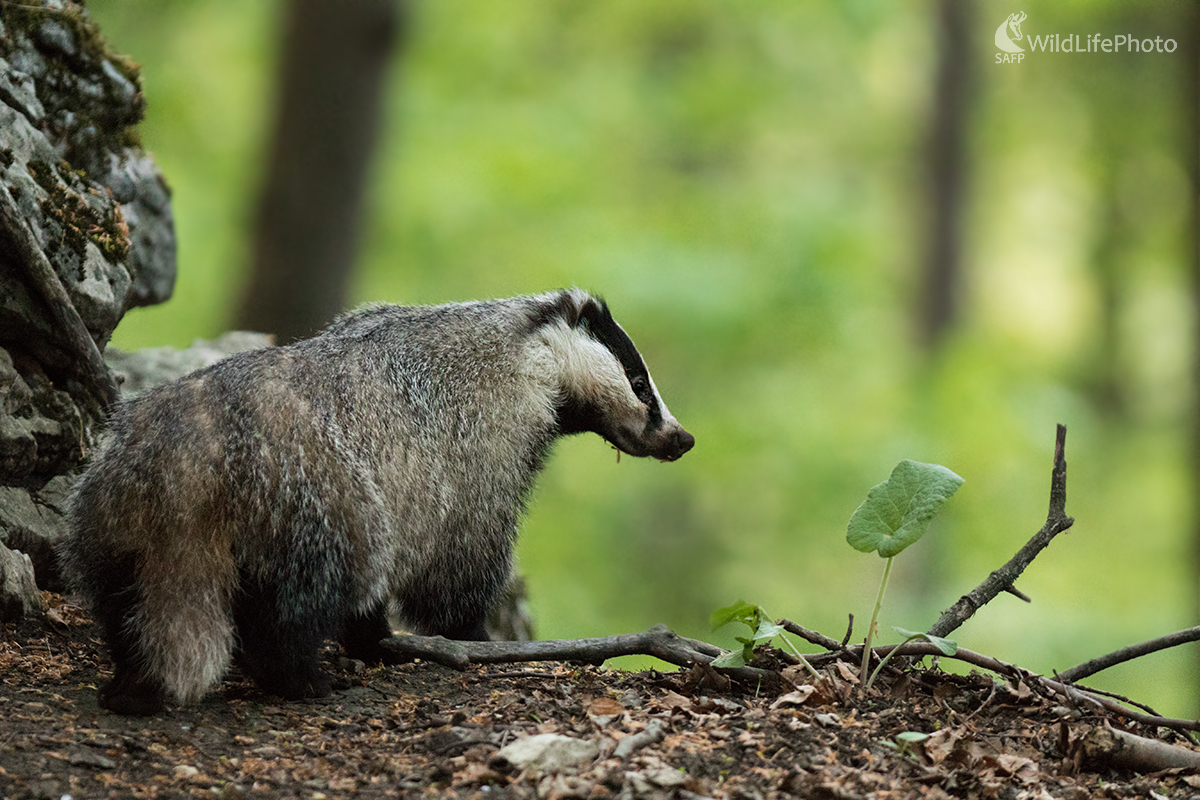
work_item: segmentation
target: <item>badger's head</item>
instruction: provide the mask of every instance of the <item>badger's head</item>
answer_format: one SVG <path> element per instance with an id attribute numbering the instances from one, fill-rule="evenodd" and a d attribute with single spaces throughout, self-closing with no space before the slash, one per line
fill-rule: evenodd
<path id="1" fill-rule="evenodd" d="M 694 446 L 694 437 L 680 426 L 661 399 L 642 358 L 627 334 L 613 318 L 605 302 L 577 288 L 547 295 L 537 323 L 542 341 L 547 345 L 559 382 L 559 394 L 554 408 L 560 433 L 569 434 L 590 431 L 600 435 L 624 453 L 639 457 L 651 456 L 666 461 L 675 461 Z"/>

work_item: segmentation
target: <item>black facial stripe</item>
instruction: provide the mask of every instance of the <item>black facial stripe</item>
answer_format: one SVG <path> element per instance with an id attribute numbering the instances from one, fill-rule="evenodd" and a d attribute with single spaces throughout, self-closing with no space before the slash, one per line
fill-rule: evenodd
<path id="1" fill-rule="evenodd" d="M 557 320 L 565 320 L 568 325 L 572 327 L 579 321 L 574 312 L 574 306 L 569 293 L 564 290 L 556 294 L 556 298 L 551 303 L 544 303 L 537 306 L 531 319 L 531 326 L 534 330 Z"/>
<path id="2" fill-rule="evenodd" d="M 662 412 L 653 390 L 648 371 L 640 354 L 628 336 L 613 319 L 605 301 L 601 298 L 589 295 L 581 307 L 577 307 L 570 292 L 563 290 L 550 302 L 539 304 L 529 319 L 532 329 L 563 319 L 571 328 L 580 327 L 612 353 L 622 365 L 631 389 L 647 409 L 649 428 L 656 428 L 662 423 Z M 568 409 L 564 409 L 569 419 L 579 415 Z"/>
<path id="3" fill-rule="evenodd" d="M 614 320 L 605 302 L 598 297 L 594 303 L 587 303 L 581 311 L 580 323 L 590 332 L 591 336 L 607 348 L 620 362 L 630 383 L 631 388 L 647 408 L 650 427 L 656 427 L 662 420 L 660 407 L 655 398 L 652 390 L 648 371 L 640 354 L 629 337 Z M 641 392 L 635 388 L 640 383 Z"/>

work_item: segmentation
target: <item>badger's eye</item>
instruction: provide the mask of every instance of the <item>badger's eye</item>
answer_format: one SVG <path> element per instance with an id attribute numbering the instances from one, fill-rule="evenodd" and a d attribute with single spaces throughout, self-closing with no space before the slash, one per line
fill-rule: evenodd
<path id="1" fill-rule="evenodd" d="M 644 403 L 650 404 L 651 396 L 650 385 L 644 376 L 635 376 L 630 379 L 631 388 L 637 398 Z"/>

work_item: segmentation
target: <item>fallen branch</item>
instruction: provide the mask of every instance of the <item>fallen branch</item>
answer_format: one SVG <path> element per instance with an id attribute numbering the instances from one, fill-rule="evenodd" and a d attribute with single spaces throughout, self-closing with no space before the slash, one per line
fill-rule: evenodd
<path id="1" fill-rule="evenodd" d="M 1001 592 L 1011 587 L 1023 571 L 1057 534 L 1069 529 L 1075 520 L 1065 513 L 1066 492 L 1065 425 L 1059 424 L 1057 428 L 1048 517 L 1043 527 L 1005 565 L 991 573 L 982 583 L 944 612 L 928 631 L 931 635 L 946 637 Z"/>
<path id="2" fill-rule="evenodd" d="M 472 665 L 540 661 L 578 661 L 598 665 L 610 658 L 629 655 L 649 655 L 680 667 L 705 666 L 726 651 L 708 643 L 679 636 L 664 625 L 657 625 L 643 632 L 595 638 L 520 642 L 469 642 L 413 635 L 394 636 L 380 641 L 380 646 L 398 663 L 421 659 L 460 670 Z M 1062 681 L 1049 678 L 1013 664 L 961 647 L 950 657 L 929 641 L 872 647 L 872 656 L 882 659 L 898 648 L 897 656 L 914 657 L 932 656 L 955 659 L 990 671 L 1012 680 L 1021 681 L 1044 696 L 1057 695 L 1074 706 L 1089 705 L 1107 710 L 1144 725 L 1195 731 L 1200 730 L 1200 721 L 1175 719 L 1133 711 L 1114 700 Z M 781 623 L 790 632 L 828 648 L 831 652 L 807 656 L 814 667 L 826 666 L 840 659 L 856 661 L 861 657 L 862 646 L 844 648 L 837 642 L 784 619 Z M 778 672 L 751 667 L 716 668 L 720 674 L 742 682 L 765 686 L 780 686 L 786 683 Z"/>
<path id="3" fill-rule="evenodd" d="M 419 658 L 463 671 L 472 664 L 485 664 L 539 661 L 577 661 L 598 665 L 611 658 L 629 655 L 649 655 L 678 666 L 706 665 L 726 651 L 711 644 L 679 636 L 664 625 L 657 625 L 643 632 L 595 638 L 517 642 L 472 642 L 451 640 L 438 636 L 431 637 L 410 635 L 394 636 L 380 641 L 380 646 L 399 663 Z M 762 682 L 774 684 L 782 680 L 777 672 L 749 667 L 720 668 L 720 673 L 734 679 L 755 683 Z"/>
<path id="4" fill-rule="evenodd" d="M 1115 665 L 1164 649 L 1200 640 L 1200 627 L 1194 627 L 1138 644 L 1128 646 L 1108 654 L 1098 657 L 1056 674 L 1057 679 L 1065 683 L 1073 683 Z"/>
<path id="5" fill-rule="evenodd" d="M 612 754 L 615 758 L 624 760 L 629 758 L 635 751 L 663 740 L 665 736 L 665 727 L 662 721 L 658 719 L 652 719 L 643 731 L 622 738 L 617 744 Z"/>
<path id="6" fill-rule="evenodd" d="M 1169 769 L 1200 769 L 1200 752 L 1108 727 L 1092 727 L 1078 739 L 1082 760 L 1094 764 L 1142 772 L 1156 772 Z"/>

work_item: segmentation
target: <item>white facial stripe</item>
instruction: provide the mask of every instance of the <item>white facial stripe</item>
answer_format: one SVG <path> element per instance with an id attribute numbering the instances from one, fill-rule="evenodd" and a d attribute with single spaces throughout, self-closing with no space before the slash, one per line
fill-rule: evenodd
<path id="1" fill-rule="evenodd" d="M 662 399 L 653 378 L 647 373 L 662 418 L 664 427 L 678 426 L 678 422 L 673 416 Z"/>
<path id="2" fill-rule="evenodd" d="M 674 460 L 691 448 L 692 441 L 668 410 L 648 372 L 638 371 L 647 379 L 647 387 L 638 386 L 642 397 L 646 397 L 645 387 L 649 389 L 653 397 L 645 402 L 634 392 L 624 366 L 614 353 L 582 329 L 569 327 L 563 319 L 542 324 L 532 344 L 530 369 L 538 371 L 552 382 L 542 383 L 556 402 L 564 402 L 573 409 L 568 415 L 569 432 L 595 431 L 621 451 L 636 456 L 654 456 L 664 460 Z M 566 397 L 555 397 L 559 391 L 565 393 Z"/>
<path id="3" fill-rule="evenodd" d="M 570 328 L 563 322 L 545 326 L 542 331 L 543 341 L 547 344 L 570 393 L 577 397 L 598 403 L 609 415 L 626 420 L 645 420 L 647 413 L 645 407 L 632 391 L 621 364 L 607 348 L 581 331 Z"/>

